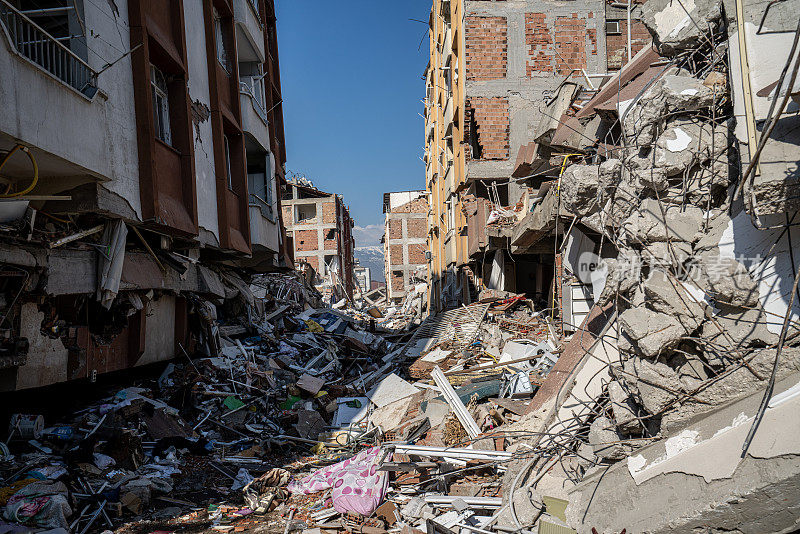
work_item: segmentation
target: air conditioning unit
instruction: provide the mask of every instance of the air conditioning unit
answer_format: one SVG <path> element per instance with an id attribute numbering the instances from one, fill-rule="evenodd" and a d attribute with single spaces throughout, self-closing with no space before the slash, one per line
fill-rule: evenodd
<path id="1" fill-rule="evenodd" d="M 618 35 L 622 33 L 620 25 L 620 21 L 616 20 L 610 20 L 606 22 L 606 35 Z"/>

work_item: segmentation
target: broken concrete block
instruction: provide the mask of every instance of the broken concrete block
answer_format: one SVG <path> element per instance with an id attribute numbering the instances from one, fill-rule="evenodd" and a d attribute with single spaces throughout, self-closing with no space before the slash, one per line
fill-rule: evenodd
<path id="1" fill-rule="evenodd" d="M 631 307 L 644 307 L 646 300 L 643 285 L 639 282 L 634 288 L 629 297 Z"/>
<path id="2" fill-rule="evenodd" d="M 628 336 L 640 353 L 649 358 L 653 358 L 657 356 L 663 351 L 670 349 L 677 345 L 686 333 L 685 329 L 678 320 L 673 316 L 658 312 L 642 307 L 627 309 L 618 317 L 622 331 Z"/>
<path id="3" fill-rule="evenodd" d="M 583 165 L 576 164 L 568 166 L 561 178 L 560 194 L 565 207 L 569 212 L 580 217 L 587 216 L 597 211 L 598 207 L 599 166 L 595 165 Z"/>
<path id="4" fill-rule="evenodd" d="M 688 391 L 694 390 L 709 378 L 706 368 L 705 362 L 697 355 L 684 350 L 681 352 L 676 352 L 669 362 L 669 366 L 676 370 L 683 384 L 683 388 Z M 687 348 L 682 346 L 681 349 Z"/>
<path id="5" fill-rule="evenodd" d="M 645 281 L 644 288 L 648 307 L 653 310 L 676 318 L 685 330 L 684 334 L 691 334 L 704 322 L 704 308 L 702 304 L 696 301 L 697 297 L 689 293 L 683 283 L 670 276 L 664 271 L 656 269 L 651 272 L 649 278 Z"/>
<path id="6" fill-rule="evenodd" d="M 685 119 L 681 118 L 669 122 L 666 129 L 657 139 L 654 152 L 653 162 L 656 167 L 663 169 L 667 176 L 681 175 L 687 170 L 696 165 L 706 162 L 726 148 L 727 144 L 727 135 L 722 135 L 723 128 L 718 128 L 719 133 L 715 131 L 712 125 L 693 119 Z"/>
<path id="7" fill-rule="evenodd" d="M 778 336 L 767 329 L 766 322 L 767 316 L 762 308 L 744 309 L 718 304 L 719 313 L 714 315 L 714 321 L 708 321 L 703 326 L 700 337 L 711 345 L 705 352 L 722 353 L 722 356 L 732 356 L 729 352 L 755 346 L 770 346 L 777 342 Z"/>
<path id="8" fill-rule="evenodd" d="M 637 417 L 637 407 L 631 396 L 618 381 L 611 381 L 608 385 L 608 393 L 611 405 L 611 410 L 615 424 L 621 433 L 628 434 L 641 430 L 641 425 Z"/>
<path id="9" fill-rule="evenodd" d="M 663 414 L 661 425 L 662 431 L 668 433 L 684 427 L 693 419 L 718 407 L 727 404 L 763 389 L 766 385 L 771 373 L 776 353 L 776 349 L 762 349 L 748 364 L 761 378 L 756 377 L 747 367 L 741 367 L 717 380 L 704 389 L 694 394 L 694 398 L 685 399 L 675 409 Z M 800 348 L 790 347 L 785 347 L 781 353 L 776 378 L 779 381 L 794 373 L 800 372 Z"/>
<path id="10" fill-rule="evenodd" d="M 639 205 L 641 201 L 640 190 L 637 180 L 628 169 L 624 167 L 621 172 L 621 177 L 616 188 L 612 188 L 610 195 L 610 199 L 604 204 L 604 208 L 601 212 L 606 222 L 606 226 L 616 230 L 631 214 Z"/>
<path id="11" fill-rule="evenodd" d="M 683 50 L 708 40 L 707 36 L 719 25 L 722 13 L 720 0 L 687 0 L 683 1 L 667 0 L 649 0 L 642 5 L 642 20 L 651 34 L 655 44 L 662 55 L 672 56 Z"/>
<path id="12" fill-rule="evenodd" d="M 641 268 L 641 261 L 637 252 L 630 250 L 622 250 L 617 258 L 607 258 L 602 260 L 607 270 L 606 282 L 600 295 L 596 297 L 595 303 L 602 306 L 610 302 L 619 294 L 626 295 L 634 289 L 639 280 Z"/>
<path id="13" fill-rule="evenodd" d="M 578 462 L 579 466 L 586 470 L 596 464 L 597 459 L 594 453 L 594 449 L 590 444 L 586 443 L 582 443 L 577 451 Z"/>
<path id="14" fill-rule="evenodd" d="M 653 362 L 639 358 L 633 358 L 624 362 L 622 378 L 632 391 L 634 391 L 639 404 L 650 414 L 657 414 L 671 404 L 683 391 L 683 385 L 677 372 L 667 365 L 660 362 Z"/>
<path id="15" fill-rule="evenodd" d="M 657 81 L 634 103 L 626 110 L 622 121 L 624 133 L 631 139 L 635 139 L 639 146 L 649 145 L 653 142 L 658 131 L 657 127 L 666 115 L 694 111 L 712 106 L 715 96 L 714 90 L 706 86 L 699 80 L 691 76 L 671 74 L 667 74 Z"/>
<path id="16" fill-rule="evenodd" d="M 661 204 L 656 199 L 644 199 L 639 205 L 622 224 L 623 228 L 634 244 L 671 241 L 682 241 L 691 244 L 699 238 L 704 214 L 703 210 L 694 206 L 681 206 Z"/>
<path id="17" fill-rule="evenodd" d="M 589 436 L 589 442 L 595 455 L 606 460 L 620 460 L 626 457 L 630 451 L 623 443 L 619 442 L 624 439 L 617 431 L 613 422 L 606 417 L 600 416 L 590 425 Z"/>
<path id="18" fill-rule="evenodd" d="M 739 307 L 754 307 L 759 305 L 759 285 L 751 276 L 745 266 L 733 258 L 721 256 L 718 250 L 711 250 L 698 256 L 694 272 L 693 281 L 712 298 L 717 302 Z"/>
<path id="19" fill-rule="evenodd" d="M 642 254 L 645 262 L 652 267 L 656 267 L 664 269 L 674 269 L 677 273 L 679 268 L 687 262 L 692 255 L 692 248 L 689 243 L 677 242 L 656 242 L 645 245 Z"/>
<path id="20" fill-rule="evenodd" d="M 668 176 L 664 168 L 657 167 L 650 165 L 651 166 L 632 167 L 630 172 L 640 187 L 650 189 L 659 192 L 669 189 L 669 181 Z M 641 165 L 640 162 L 635 165 Z M 640 160 L 644 158 L 636 158 Z"/>
<path id="21" fill-rule="evenodd" d="M 622 161 L 618 159 L 609 159 L 599 164 L 598 175 L 598 188 L 600 192 L 601 202 L 613 196 L 613 192 L 617 187 L 621 179 Z"/>

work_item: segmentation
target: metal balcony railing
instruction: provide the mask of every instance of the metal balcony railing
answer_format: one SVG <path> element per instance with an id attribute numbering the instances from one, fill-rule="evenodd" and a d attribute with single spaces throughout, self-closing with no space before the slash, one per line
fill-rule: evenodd
<path id="1" fill-rule="evenodd" d="M 267 115 L 265 107 L 265 97 L 263 91 L 262 77 L 240 76 L 240 93 L 244 94 L 250 97 L 256 112 L 263 121 L 267 124 Z"/>
<path id="2" fill-rule="evenodd" d="M 93 96 L 97 83 L 97 74 L 87 63 L 54 37 L 17 9 L 6 0 L 0 0 L 0 23 L 10 42 L 17 53 L 86 96 Z"/>

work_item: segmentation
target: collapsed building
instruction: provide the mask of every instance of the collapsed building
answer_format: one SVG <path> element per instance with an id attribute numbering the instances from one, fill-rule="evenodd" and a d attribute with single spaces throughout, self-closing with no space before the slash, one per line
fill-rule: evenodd
<path id="1" fill-rule="evenodd" d="M 553 97 L 565 78 L 586 80 L 589 88 L 595 87 L 651 41 L 641 20 L 639 1 L 626 3 L 596 1 L 558 4 L 537 0 L 492 3 L 480 0 L 433 1 L 430 19 L 430 60 L 426 70 L 425 137 L 426 187 L 430 194 L 429 245 L 431 254 L 430 297 L 433 311 L 474 302 L 483 287 L 523 293 L 545 304 L 554 295 L 554 266 L 552 256 L 554 244 L 550 238 L 508 255 L 515 216 L 528 206 L 529 191 L 536 192 L 542 180 L 525 183 L 515 175 L 517 154 L 529 141 L 539 122 L 539 104 Z M 502 272 L 503 288 L 497 285 Z"/>
<path id="2" fill-rule="evenodd" d="M 287 239 L 293 252 L 294 261 L 298 268 L 307 272 L 310 279 L 329 302 L 337 302 L 343 299 L 353 302 L 355 292 L 359 287 L 355 280 L 354 239 L 352 233 L 354 222 L 347 207 L 340 195 L 319 191 L 308 179 L 300 178 L 288 182 L 282 201 L 283 219 L 286 226 Z"/>
<path id="3" fill-rule="evenodd" d="M 563 332 L 576 331 L 530 405 L 528 431 L 543 433 L 532 443 L 541 454 L 520 465 L 505 478 L 512 497 L 530 521 L 542 511 L 541 496 L 555 494 L 569 502 L 563 522 L 581 532 L 790 532 L 797 528 L 797 425 L 788 421 L 796 403 L 800 366 L 795 338 L 798 326 L 796 201 L 800 147 L 797 125 L 800 102 L 797 2 L 704 1 L 691 4 L 661 0 L 647 0 L 640 13 L 654 40 L 597 88 L 575 77 L 566 77 L 542 106 L 532 140 L 520 149 L 513 177 L 528 188 L 520 211 L 510 217 L 509 254 L 527 253 L 544 244 L 550 255 L 557 284 L 548 304 L 560 312 Z M 574 309 L 577 294 L 582 309 Z"/>
<path id="4" fill-rule="evenodd" d="M 247 272 L 290 269 L 280 219 L 280 190 L 283 182 L 285 155 L 274 6 L 272 1 L 173 3 L 131 1 L 120 6 L 90 2 L 54 1 L 44 10 L 35 1 L 0 1 L 0 84 L 0 175 L 3 185 L 0 219 L 2 390 L 35 387 L 171 358 L 192 345 L 210 312 L 206 302 L 217 301 L 242 284 Z"/>
<path id="5" fill-rule="evenodd" d="M 384 248 L 385 278 L 387 285 L 387 296 L 389 303 L 401 304 L 413 286 L 426 283 L 428 276 L 427 243 L 427 229 L 429 208 L 426 191 L 385 192 L 383 202 L 383 210 L 385 217 L 383 242 Z"/>

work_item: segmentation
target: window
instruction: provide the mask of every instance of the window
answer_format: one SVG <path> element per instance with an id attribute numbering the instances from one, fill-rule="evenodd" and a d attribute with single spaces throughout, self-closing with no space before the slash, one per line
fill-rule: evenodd
<path id="1" fill-rule="evenodd" d="M 271 168 L 270 155 L 266 153 L 263 157 L 248 163 L 248 189 L 250 193 L 250 203 L 260 208 L 262 216 L 274 221 L 273 202 L 273 188 L 274 178 Z"/>
<path id="2" fill-rule="evenodd" d="M 316 210 L 316 204 L 300 204 L 296 205 L 296 221 L 298 223 L 310 220 L 315 219 L 317 215 Z"/>
<path id="3" fill-rule="evenodd" d="M 214 11 L 214 16 L 215 36 L 217 52 L 217 58 L 220 64 L 228 74 L 230 74 L 229 61 L 226 45 L 223 25 L 223 21 L 216 9 Z"/>
<path id="4" fill-rule="evenodd" d="M 152 102 L 154 118 L 155 136 L 162 141 L 170 145 L 172 144 L 170 126 L 168 90 L 165 75 L 156 67 L 151 64 L 151 78 Z"/>
<path id="5" fill-rule="evenodd" d="M 456 226 L 456 211 L 457 205 L 455 199 L 456 198 L 452 198 L 446 202 L 448 207 L 448 230 L 455 230 Z"/>
<path id="6" fill-rule="evenodd" d="M 224 141 L 224 155 L 225 159 L 226 171 L 227 184 L 229 189 L 233 190 L 233 184 L 231 168 L 231 160 L 230 156 L 229 139 L 225 134 L 223 137 Z"/>
<path id="7" fill-rule="evenodd" d="M 338 273 L 339 269 L 339 260 L 338 256 L 334 255 L 324 255 L 325 274 L 329 274 Z"/>
<path id="8" fill-rule="evenodd" d="M 445 80 L 445 85 L 446 91 L 448 95 L 452 95 L 452 84 L 453 80 L 452 75 L 451 60 L 452 56 L 448 56 L 445 66 L 443 67 Z"/>

